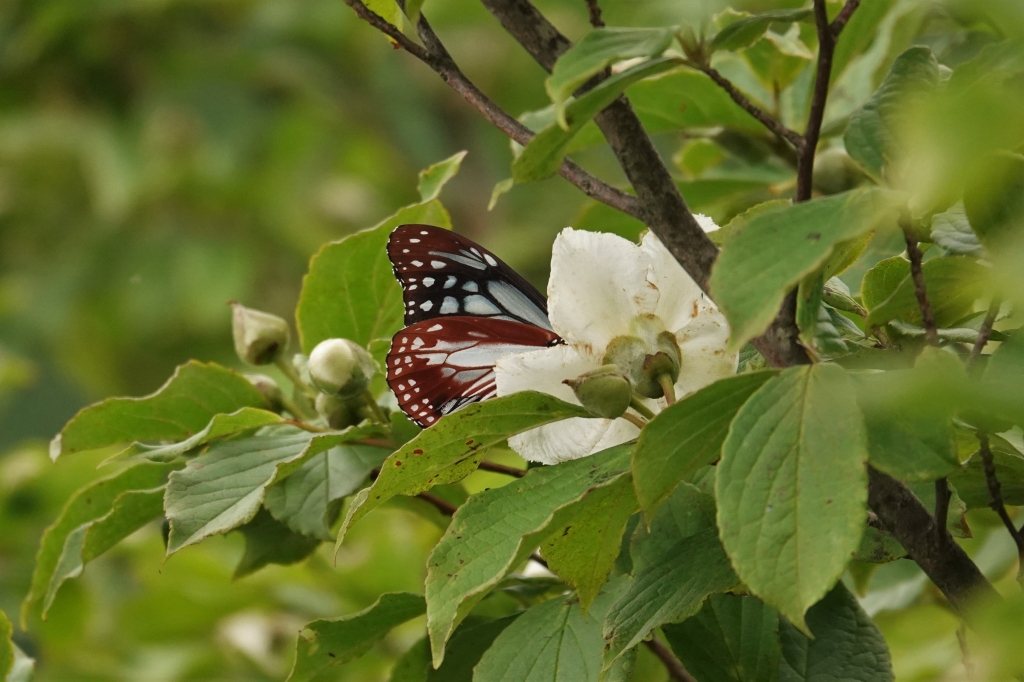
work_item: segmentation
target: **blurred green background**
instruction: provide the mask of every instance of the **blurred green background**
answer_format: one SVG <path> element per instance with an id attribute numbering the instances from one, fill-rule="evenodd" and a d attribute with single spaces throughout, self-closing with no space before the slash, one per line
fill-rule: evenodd
<path id="1" fill-rule="evenodd" d="M 234 366 L 227 302 L 234 300 L 290 318 L 308 259 L 321 244 L 377 222 L 416 198 L 417 171 L 464 148 L 470 153 L 442 196 L 457 230 L 485 244 L 543 288 L 551 239 L 566 224 L 636 235 L 641 226 L 594 205 L 560 178 L 515 188 L 488 211 L 491 188 L 509 175 L 509 142 L 454 95 L 433 73 L 362 24 L 340 0 L 10 0 L 0 4 L 0 608 L 14 616 L 27 589 L 39 536 L 71 492 L 97 476 L 98 455 L 49 464 L 45 443 L 79 407 L 107 396 L 151 393 L 187 358 L 213 360 Z M 396 506 L 356 527 L 334 566 L 327 548 L 298 567 L 273 567 L 233 583 L 230 576 L 241 551 L 240 537 L 217 538 L 164 562 L 159 527 L 145 530 L 89 566 L 82 579 L 67 584 L 46 623 L 34 623 L 15 640 L 40 662 L 38 680 L 277 680 L 286 674 L 297 629 L 307 620 L 363 609 L 385 590 L 421 590 L 426 554 L 441 532 L 428 521 Z M 867 98 L 897 54 L 913 43 L 929 44 L 947 66 L 955 66 L 998 36 L 1023 32 L 1024 12 L 1016 1 L 941 4 L 917 0 L 865 0 L 862 12 L 878 16 L 863 34 L 864 55 L 851 60 L 837 80 L 829 120 L 835 145 L 843 117 Z M 723 222 L 754 203 L 792 194 L 792 169 L 758 133 L 664 127 L 656 138 L 693 207 Z M 433 0 L 425 11 L 470 78 L 515 116 L 547 105 L 543 74 L 475 0 Z M 940 608 L 914 565 L 902 560 L 873 576 L 878 612 L 914 603 L 915 607 L 879 619 L 892 646 L 900 680 L 935 679 L 959 666 L 955 619 Z M 627 25 L 700 21 L 726 4 L 709 0 L 605 0 L 605 21 Z M 324 679 L 385 680 L 394 659 L 420 635 L 415 621 L 363 658 Z M 564 32 L 576 39 L 589 29 L 583 0 L 553 0 L 537 3 Z M 749 70 L 743 85 L 799 128 L 802 104 L 777 99 Z M 619 185 L 624 183 L 607 150 L 597 145 L 575 155 L 589 169 Z M 664 672 L 643 652 L 637 679 L 664 680 Z M 728 3 L 747 10 L 800 6 L 800 0 Z M 992 539 L 991 562 L 1012 564 L 1012 549 Z M 796 84 L 810 76 L 809 60 L 795 57 Z M 980 514 L 974 530 L 982 548 L 991 520 Z M 903 248 L 876 244 L 875 259 Z"/>

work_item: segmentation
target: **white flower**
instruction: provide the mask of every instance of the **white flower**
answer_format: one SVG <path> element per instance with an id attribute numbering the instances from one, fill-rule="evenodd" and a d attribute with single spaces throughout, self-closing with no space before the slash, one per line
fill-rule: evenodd
<path id="1" fill-rule="evenodd" d="M 681 352 L 680 374 L 674 388 L 678 399 L 736 371 L 737 355 L 726 350 L 730 331 L 724 317 L 654 235 L 648 231 L 639 246 L 613 234 L 581 231 L 565 228 L 554 242 L 548 291 L 549 317 L 553 328 L 567 344 L 502 357 L 495 363 L 498 396 L 525 390 L 543 391 L 569 402 L 578 403 L 571 388 L 562 382 L 602 366 L 609 342 L 616 337 L 636 334 L 636 323 L 641 316 L 648 330 L 653 325 L 674 335 Z M 508 439 L 511 447 L 527 460 L 549 464 L 583 457 L 635 438 L 639 429 L 625 419 L 575 418 L 540 427 Z M 719 228 L 709 217 L 697 216 L 706 232 Z M 655 413 L 664 408 L 665 399 L 643 401 Z"/>

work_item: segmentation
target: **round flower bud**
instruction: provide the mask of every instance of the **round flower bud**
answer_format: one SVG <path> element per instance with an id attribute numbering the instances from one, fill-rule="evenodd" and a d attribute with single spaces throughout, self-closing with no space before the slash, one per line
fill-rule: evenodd
<path id="1" fill-rule="evenodd" d="M 598 369 L 586 373 L 575 379 L 566 380 L 562 382 L 571 387 L 583 407 L 595 416 L 611 419 L 621 417 L 629 407 L 632 396 L 632 384 L 614 365 L 606 365 Z"/>
<path id="2" fill-rule="evenodd" d="M 244 377 L 263 395 L 267 402 L 271 411 L 278 413 L 284 410 L 283 399 L 283 392 L 273 378 L 263 374 L 248 374 Z"/>
<path id="3" fill-rule="evenodd" d="M 367 351 L 356 343 L 347 339 L 328 339 L 318 344 L 309 356 L 308 369 L 313 384 L 321 391 L 327 394 L 350 398 L 362 393 L 367 387 L 376 370 L 376 363 Z"/>
<path id="4" fill-rule="evenodd" d="M 664 397 L 664 392 L 660 381 L 661 375 L 666 375 L 675 383 L 679 376 L 681 360 L 680 351 L 674 335 L 670 332 L 665 331 L 655 334 L 644 333 L 650 330 L 638 329 L 645 337 L 625 335 L 618 337 L 609 342 L 603 362 L 615 365 L 630 381 L 635 391 L 641 396 L 654 399 Z"/>
<path id="5" fill-rule="evenodd" d="M 356 409 L 347 401 L 335 395 L 320 394 L 316 398 L 315 405 L 317 412 L 324 418 L 331 429 L 340 430 L 359 423 L 361 419 Z"/>
<path id="6" fill-rule="evenodd" d="M 834 148 L 823 151 L 817 155 L 814 168 L 812 183 L 814 188 L 823 194 L 828 195 L 837 194 L 854 188 L 864 182 L 866 177 L 850 156 L 844 150 Z"/>
<path id="7" fill-rule="evenodd" d="M 289 344 L 290 334 L 288 323 L 278 316 L 243 306 L 237 303 L 232 303 L 233 308 L 232 319 L 232 328 L 235 348 L 238 356 L 242 361 L 252 365 L 265 365 L 273 363 Z"/>

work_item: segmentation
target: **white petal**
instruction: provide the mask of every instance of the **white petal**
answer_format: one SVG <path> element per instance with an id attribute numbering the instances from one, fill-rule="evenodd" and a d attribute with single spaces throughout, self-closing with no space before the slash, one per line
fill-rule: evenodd
<path id="1" fill-rule="evenodd" d="M 705 233 L 713 232 L 721 228 L 719 227 L 711 217 L 698 213 L 694 215 L 698 223 Z"/>
<path id="2" fill-rule="evenodd" d="M 510 446 L 527 460 L 547 464 L 579 458 L 635 438 L 639 430 L 624 420 L 574 418 L 534 429 L 509 439 Z M 524 390 L 536 390 L 548 393 L 566 401 L 578 404 L 572 390 L 561 382 L 565 379 L 574 378 L 599 366 L 597 358 L 580 356 L 571 346 L 560 345 L 535 351 L 505 356 L 498 360 L 495 368 L 498 392 L 501 396 Z"/>
<path id="3" fill-rule="evenodd" d="M 687 324 L 701 309 L 702 290 L 652 232 L 648 231 L 643 238 L 641 248 L 652 262 L 648 280 L 658 289 L 660 294 L 655 313 L 665 324 L 667 329 L 675 330 Z"/>
<path id="4" fill-rule="evenodd" d="M 677 398 L 681 398 L 722 378 L 735 374 L 738 360 L 738 354 L 727 352 L 727 345 L 730 331 L 725 317 L 702 295 L 696 306 L 699 313 L 674 332 L 681 352 L 680 376 L 675 386 Z"/>
<path id="5" fill-rule="evenodd" d="M 554 241 L 548 292 L 548 310 L 553 329 L 582 353 L 602 356 L 610 339 L 628 332 L 630 321 L 639 314 L 654 312 L 658 299 L 658 291 L 648 279 L 649 259 L 638 246 L 616 235 L 574 230 L 566 227 Z"/>

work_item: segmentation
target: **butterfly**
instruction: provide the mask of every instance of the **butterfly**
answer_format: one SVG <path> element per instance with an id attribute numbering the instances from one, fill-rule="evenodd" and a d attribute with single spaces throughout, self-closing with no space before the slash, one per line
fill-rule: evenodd
<path id="1" fill-rule="evenodd" d="M 496 396 L 494 364 L 500 356 L 564 343 L 551 327 L 544 297 L 519 274 L 483 247 L 450 231 L 429 225 L 408 224 L 399 226 L 390 236 L 386 251 L 403 290 L 405 328 L 395 334 L 386 360 L 387 381 L 405 415 L 425 429 L 442 417 L 470 404 Z"/>

